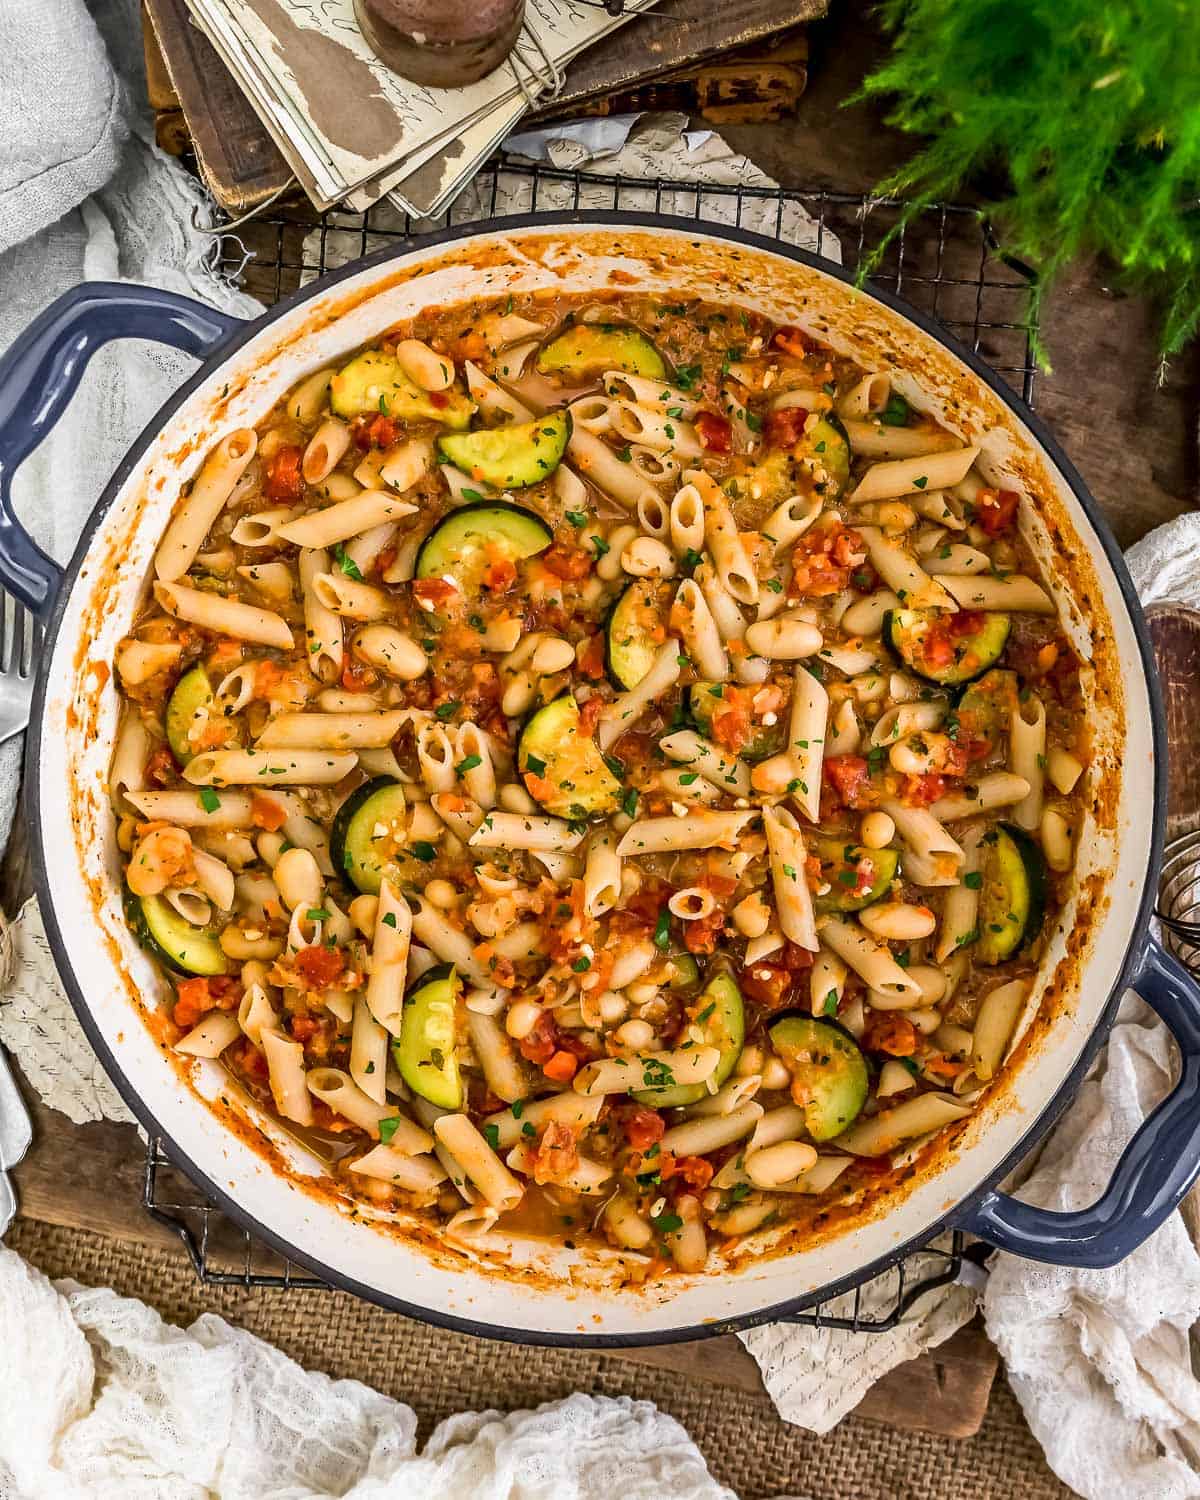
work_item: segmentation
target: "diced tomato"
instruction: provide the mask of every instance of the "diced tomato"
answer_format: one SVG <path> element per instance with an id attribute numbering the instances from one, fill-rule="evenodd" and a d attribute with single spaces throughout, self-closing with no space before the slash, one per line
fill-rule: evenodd
<path id="1" fill-rule="evenodd" d="M 593 694 L 580 708 L 579 735 L 586 737 L 592 737 L 604 707 L 604 699 L 598 694 Z"/>
<path id="2" fill-rule="evenodd" d="M 212 647 L 208 656 L 209 667 L 218 668 L 230 666 L 241 659 L 243 652 L 243 643 L 229 638 L 225 638 L 217 641 Z"/>
<path id="3" fill-rule="evenodd" d="M 776 961 L 794 973 L 804 972 L 812 967 L 814 959 L 812 952 L 787 939 L 777 957 Z"/>
<path id="4" fill-rule="evenodd" d="M 457 361 L 470 360 L 478 362 L 486 358 L 489 352 L 487 342 L 483 334 L 469 329 L 451 344 L 450 351 Z"/>
<path id="5" fill-rule="evenodd" d="M 823 763 L 823 777 L 834 792 L 842 805 L 857 810 L 870 806 L 870 770 L 865 758 L 855 755 L 826 756 Z"/>
<path id="6" fill-rule="evenodd" d="M 360 417 L 356 422 L 353 429 L 354 441 L 359 448 L 365 450 L 373 448 L 389 448 L 397 442 L 400 435 L 400 425 L 395 419 L 380 413 L 369 417 Z"/>
<path id="7" fill-rule="evenodd" d="M 561 543 L 555 543 L 542 554 L 540 560 L 547 570 L 557 577 L 566 581 L 578 581 L 588 576 L 592 568 L 593 558 L 586 550 Z"/>
<path id="8" fill-rule="evenodd" d="M 639 1106 L 620 1108 L 617 1114 L 628 1144 L 634 1151 L 645 1152 L 665 1135 L 666 1126 L 662 1117 L 657 1111 Z"/>
<path id="9" fill-rule="evenodd" d="M 768 414 L 764 427 L 764 435 L 767 446 L 786 449 L 794 448 L 801 440 L 809 413 L 804 407 L 787 407 Z"/>
<path id="10" fill-rule="evenodd" d="M 710 723 L 713 740 L 736 756 L 752 739 L 752 721 L 751 716 L 752 694 L 731 684 L 726 684 L 720 698 L 713 700 Z"/>
<path id="11" fill-rule="evenodd" d="M 414 599 L 423 607 L 429 606 L 434 611 L 444 608 L 447 603 L 460 595 L 456 586 L 441 577 L 416 579 L 411 586 Z"/>
<path id="12" fill-rule="evenodd" d="M 977 633 L 986 624 L 986 616 L 982 611 L 960 610 L 945 617 L 944 626 L 952 638 L 959 638 Z"/>
<path id="13" fill-rule="evenodd" d="M 482 577 L 483 584 L 492 593 L 504 593 L 513 586 L 517 578 L 517 569 L 512 559 L 496 552 L 489 556 L 489 560 Z"/>
<path id="14" fill-rule="evenodd" d="M 276 831 L 287 821 L 288 811 L 284 805 L 267 794 L 254 791 L 251 794 L 251 821 L 255 827 L 268 831 Z"/>
<path id="15" fill-rule="evenodd" d="M 557 1050 L 541 1067 L 546 1077 L 554 1081 L 566 1083 L 573 1079 L 579 1067 L 579 1060 L 570 1052 L 566 1050 Z"/>
<path id="16" fill-rule="evenodd" d="M 684 923 L 684 943 L 689 952 L 695 955 L 710 954 L 714 952 L 725 925 L 725 913 L 717 907 L 708 916 Z"/>
<path id="17" fill-rule="evenodd" d="M 226 975 L 208 978 L 209 994 L 216 1007 L 225 1010 L 235 1009 L 240 1002 L 242 991 L 240 981 L 236 976 Z"/>
<path id="18" fill-rule="evenodd" d="M 177 998 L 173 1011 L 173 1017 L 175 1024 L 183 1029 L 190 1029 L 195 1026 L 202 1016 L 214 1008 L 214 1002 L 209 989 L 209 979 L 202 977 L 194 977 L 180 981 L 177 985 Z"/>
<path id="19" fill-rule="evenodd" d="M 1019 493 L 1008 490 L 984 490 L 975 498 L 975 519 L 988 536 L 996 537 L 1012 529 L 1015 523 L 1019 506 Z"/>
<path id="20" fill-rule="evenodd" d="M 583 651 L 578 657 L 578 668 L 582 675 L 593 680 L 600 680 L 605 676 L 604 657 L 604 641 L 602 632 L 598 632 L 589 639 Z"/>
<path id="21" fill-rule="evenodd" d="M 965 1064 L 941 1054 L 932 1054 L 922 1059 L 922 1067 L 924 1071 L 949 1080 L 958 1076 L 963 1070 Z"/>
<path id="22" fill-rule="evenodd" d="M 654 1160 L 662 1181 L 680 1179 L 695 1191 L 703 1191 L 710 1184 L 715 1168 L 706 1158 L 692 1155 L 676 1157 L 669 1150 L 661 1152 Z"/>
<path id="23" fill-rule="evenodd" d="M 704 1157 L 691 1155 L 675 1159 L 676 1172 L 690 1187 L 699 1192 L 707 1188 L 712 1179 L 714 1172 L 713 1164 Z"/>
<path id="24" fill-rule="evenodd" d="M 541 1185 L 561 1183 L 577 1168 L 579 1160 L 578 1139 L 575 1130 L 564 1122 L 551 1120 L 545 1125 L 533 1151 L 532 1168 L 531 1174 L 535 1182 Z"/>
<path id="25" fill-rule="evenodd" d="M 311 945 L 300 949 L 295 958 L 295 968 L 311 990 L 318 991 L 332 986 L 343 974 L 345 967 L 345 956 L 340 949 Z"/>
<path id="26" fill-rule="evenodd" d="M 372 565 L 372 570 L 380 575 L 385 575 L 398 556 L 398 548 L 394 545 L 385 548 L 377 554 Z"/>
<path id="27" fill-rule="evenodd" d="M 556 791 L 555 783 L 548 779 L 532 771 L 526 770 L 523 776 L 526 788 L 535 801 L 544 803 L 553 797 Z"/>
<path id="28" fill-rule="evenodd" d="M 860 1045 L 867 1051 L 881 1052 L 894 1057 L 910 1057 L 915 1052 L 918 1041 L 918 1033 L 910 1021 L 899 1013 L 871 1011 Z"/>
<path id="29" fill-rule="evenodd" d="M 341 678 L 342 687 L 348 691 L 353 692 L 372 687 L 379 681 L 378 674 L 374 669 L 348 655 L 344 660 Z"/>
<path id="30" fill-rule="evenodd" d="M 542 1014 L 533 1030 L 517 1044 L 523 1058 L 542 1068 L 560 1049 L 558 1028 L 551 1015 L 547 1012 Z"/>
<path id="31" fill-rule="evenodd" d="M 245 1076 L 263 1081 L 268 1078 L 269 1072 L 265 1057 L 247 1038 L 233 1055 L 235 1065 Z"/>
<path id="32" fill-rule="evenodd" d="M 861 566 L 866 556 L 866 544 L 860 532 L 837 521 L 809 530 L 797 543 L 792 552 L 792 577 L 789 594 L 793 596 L 826 597 L 848 588 L 851 571 Z"/>
<path id="33" fill-rule="evenodd" d="M 795 977 L 784 965 L 771 961 L 761 960 L 741 970 L 740 986 L 745 996 L 767 1011 L 773 1011 L 789 1003 L 792 990 L 795 983 Z"/>
<path id="34" fill-rule="evenodd" d="M 322 1029 L 321 1022 L 315 1018 L 306 1016 L 294 1016 L 291 1020 L 290 1027 L 292 1038 L 302 1044 L 310 1042 L 315 1035 Z"/>
<path id="35" fill-rule="evenodd" d="M 147 759 L 145 770 L 146 779 L 153 785 L 163 787 L 168 786 L 178 773 L 178 768 L 169 746 L 164 743 L 156 748 Z"/>
<path id="36" fill-rule="evenodd" d="M 939 773 L 927 773 L 923 775 L 907 777 L 903 793 L 903 800 L 909 805 L 927 807 L 944 795 L 947 789 L 947 782 L 945 777 Z"/>
<path id="37" fill-rule="evenodd" d="M 270 499 L 295 503 L 302 498 L 304 487 L 302 470 L 303 448 L 292 445 L 283 445 L 267 461 L 263 482 L 263 492 Z"/>
<path id="38" fill-rule="evenodd" d="M 727 453 L 731 451 L 732 441 L 732 426 L 727 418 L 705 410 L 697 413 L 692 421 L 698 438 L 703 448 L 710 452 L 719 453 Z"/>
<path id="39" fill-rule="evenodd" d="M 778 328 L 771 339 L 771 346 L 795 358 L 803 358 L 808 352 L 807 340 L 802 330 L 791 324 Z"/>
<path id="40" fill-rule="evenodd" d="M 436 409 L 443 409 L 449 405 L 449 397 L 447 393 L 443 391 L 431 391 L 426 393 L 430 405 Z"/>

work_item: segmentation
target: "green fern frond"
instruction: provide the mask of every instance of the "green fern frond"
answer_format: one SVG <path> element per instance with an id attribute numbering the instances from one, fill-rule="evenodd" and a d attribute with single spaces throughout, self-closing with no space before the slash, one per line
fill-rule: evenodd
<path id="1" fill-rule="evenodd" d="M 898 223 L 864 268 L 869 275 L 893 237 L 933 202 L 953 197 L 968 179 L 1002 173 L 1008 188 L 988 206 L 1009 251 L 1040 267 L 1035 301 L 1071 261 L 1096 253 L 1109 259 L 1122 286 L 1154 296 L 1162 310 L 1162 349 L 1171 355 L 1196 334 L 1200 318 L 1200 4 L 1193 0 L 884 0 L 879 14 L 896 39 L 893 55 L 867 79 L 856 99 L 890 98 L 889 124 L 927 140 L 915 156 L 878 185 L 877 192 L 906 200 Z"/>

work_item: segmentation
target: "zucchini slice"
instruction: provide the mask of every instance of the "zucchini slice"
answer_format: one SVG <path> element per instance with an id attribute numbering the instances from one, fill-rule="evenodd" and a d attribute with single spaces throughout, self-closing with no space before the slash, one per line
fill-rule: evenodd
<path id="1" fill-rule="evenodd" d="M 199 731 L 206 727 L 213 701 L 212 686 L 203 665 L 197 664 L 182 676 L 170 696 L 165 713 L 165 729 L 170 748 L 179 764 L 186 764 L 197 751 L 189 734 L 193 729 Z"/>
<path id="2" fill-rule="evenodd" d="M 688 707 L 702 734 L 712 739 L 713 718 L 726 693 L 740 691 L 734 685 L 699 681 L 689 689 Z M 787 716 L 785 713 L 775 725 L 752 722 L 752 738 L 737 753 L 740 758 L 751 763 L 765 759 L 784 750 L 787 738 Z"/>
<path id="3" fill-rule="evenodd" d="M 599 373 L 614 370 L 658 379 L 667 376 L 666 363 L 650 341 L 635 328 L 621 325 L 576 323 L 556 335 L 539 353 L 536 368 L 543 374 L 560 373 L 575 382 Z"/>
<path id="4" fill-rule="evenodd" d="M 668 982 L 668 988 L 673 991 L 680 991 L 694 988 L 700 982 L 700 969 L 695 957 L 688 953 L 671 953 L 670 960 L 676 972 Z"/>
<path id="5" fill-rule="evenodd" d="M 816 852 L 820 861 L 822 883 L 828 883 L 831 890 L 815 899 L 816 910 L 821 913 L 845 913 L 858 911 L 883 898 L 895 877 L 898 864 L 898 851 L 889 848 L 873 849 L 831 839 L 819 839 L 816 844 Z M 868 888 L 862 891 L 859 871 L 860 863 L 865 860 L 870 864 Z"/>
<path id="6" fill-rule="evenodd" d="M 845 490 L 849 481 L 851 458 L 849 442 L 845 430 L 837 416 L 830 412 L 822 415 L 810 430 L 805 432 L 800 442 L 793 451 L 796 458 L 809 460 L 817 479 L 817 489 L 825 499 L 838 498 Z"/>
<path id="7" fill-rule="evenodd" d="M 973 954 L 981 964 L 994 965 L 1003 962 L 1035 939 L 1041 929 L 1044 918 L 1046 893 L 1046 867 L 1041 851 L 1031 837 L 1015 825 L 1000 824 L 985 834 L 982 843 L 981 876 L 977 925 L 979 934 Z"/>
<path id="8" fill-rule="evenodd" d="M 557 468 L 562 459 L 572 432 L 572 418 L 567 410 L 558 410 L 524 423 L 442 435 L 438 440 L 438 447 L 445 458 L 474 479 L 500 489 L 528 488 L 549 477 Z"/>
<path id="9" fill-rule="evenodd" d="M 1017 708 L 1019 691 L 1017 673 L 1002 669 L 992 669 L 968 686 L 959 701 L 955 714 L 960 727 L 960 737 L 968 743 L 972 741 L 987 741 L 990 755 L 1008 736 L 1012 712 Z"/>
<path id="10" fill-rule="evenodd" d="M 831 1140 L 849 1127 L 860 1112 L 867 1098 L 869 1077 L 866 1062 L 857 1044 L 840 1026 L 825 1020 L 799 1015 L 788 1015 L 774 1022 L 768 1033 L 772 1046 L 792 1075 L 792 1097 L 804 1112 L 806 1129 L 814 1141 Z"/>
<path id="11" fill-rule="evenodd" d="M 440 965 L 426 972 L 414 985 L 404 999 L 400 1036 L 391 1042 L 393 1058 L 403 1079 L 415 1093 L 442 1109 L 460 1110 L 465 1097 L 456 1054 L 457 1006 L 461 991 L 461 980 L 452 965 Z"/>
<path id="12" fill-rule="evenodd" d="M 704 1033 L 703 1045 L 719 1048 L 720 1057 L 712 1080 L 718 1087 L 729 1077 L 743 1049 L 745 1029 L 743 1000 L 738 984 L 728 970 L 722 968 L 711 976 L 696 1002 L 696 1023 Z M 679 1085 L 633 1091 L 632 1097 L 640 1103 L 661 1109 L 693 1104 L 708 1096 L 707 1084 Z"/>
<path id="13" fill-rule="evenodd" d="M 415 577 L 422 578 L 451 576 L 467 597 L 478 597 L 485 588 L 484 577 L 490 567 L 499 562 L 518 563 L 545 550 L 553 542 L 553 532 L 534 511 L 500 501 L 484 501 L 463 506 L 453 511 L 434 527 L 419 549 L 415 565 Z"/>
<path id="14" fill-rule="evenodd" d="M 649 670 L 666 637 L 666 624 L 672 592 L 670 586 L 650 579 L 639 579 L 631 583 L 618 598 L 609 614 L 605 629 L 606 668 L 615 685 L 627 689 L 635 688 Z"/>
<path id="15" fill-rule="evenodd" d="M 454 387 L 442 392 L 432 393 L 423 391 L 406 376 L 395 357 L 377 349 L 360 354 L 332 377 L 329 388 L 331 409 L 338 416 L 349 419 L 371 413 L 380 413 L 405 421 L 433 421 L 456 430 L 466 429 L 475 410 L 475 404 L 460 390 Z"/>
<path id="16" fill-rule="evenodd" d="M 573 694 L 565 693 L 535 712 L 525 724 L 518 742 L 518 766 L 522 774 L 531 773 L 526 785 L 537 801 L 552 815 L 573 819 L 612 814 L 620 807 L 621 788 L 594 740 L 580 733 L 580 712 Z"/>
<path id="17" fill-rule="evenodd" d="M 384 874 L 396 862 L 407 839 L 406 801 L 402 784 L 391 777 L 382 776 L 370 780 L 350 794 L 341 805 L 335 817 L 330 834 L 330 857 L 335 869 L 341 871 L 360 892 L 376 894 L 380 891 Z"/>
<path id="18" fill-rule="evenodd" d="M 230 963 L 220 946 L 216 933 L 209 929 L 196 928 L 187 922 L 160 896 L 139 896 L 125 889 L 125 918 L 141 945 L 171 971 L 206 976 L 217 976 L 226 974 Z"/>
<path id="19" fill-rule="evenodd" d="M 1007 613 L 996 612 L 982 613 L 970 612 L 968 623 L 980 621 L 975 628 L 958 634 L 953 625 L 955 615 L 943 610 L 897 610 L 888 611 L 883 620 L 882 638 L 900 660 L 919 676 L 942 685 L 964 684 L 980 676 L 995 664 L 1004 650 L 1010 632 L 1011 618 Z"/>

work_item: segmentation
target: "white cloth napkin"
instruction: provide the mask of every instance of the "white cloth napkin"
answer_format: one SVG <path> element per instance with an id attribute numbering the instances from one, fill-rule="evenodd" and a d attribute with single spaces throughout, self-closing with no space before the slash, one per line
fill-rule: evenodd
<path id="1" fill-rule="evenodd" d="M 273 1346 L 208 1314 L 183 1331 L 165 1323 L 145 1303 L 64 1281 L 54 1286 L 14 1253 L 0 1249 L 0 1500 L 330 1500 L 612 1500 L 737 1500 L 732 1491 L 712 1480 L 702 1455 L 679 1423 L 648 1402 L 576 1394 L 532 1411 L 463 1413 L 441 1423 L 418 1453 L 413 1409 L 360 1383 L 306 1371 Z"/>

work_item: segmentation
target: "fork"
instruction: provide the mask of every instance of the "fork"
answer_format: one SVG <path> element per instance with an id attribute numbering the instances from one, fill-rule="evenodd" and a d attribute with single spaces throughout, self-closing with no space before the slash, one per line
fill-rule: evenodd
<path id="1" fill-rule="evenodd" d="M 7 741 L 25 729 L 29 720 L 37 664 L 42 642 L 41 627 L 32 614 L 16 599 L 0 590 L 0 743 Z"/>

